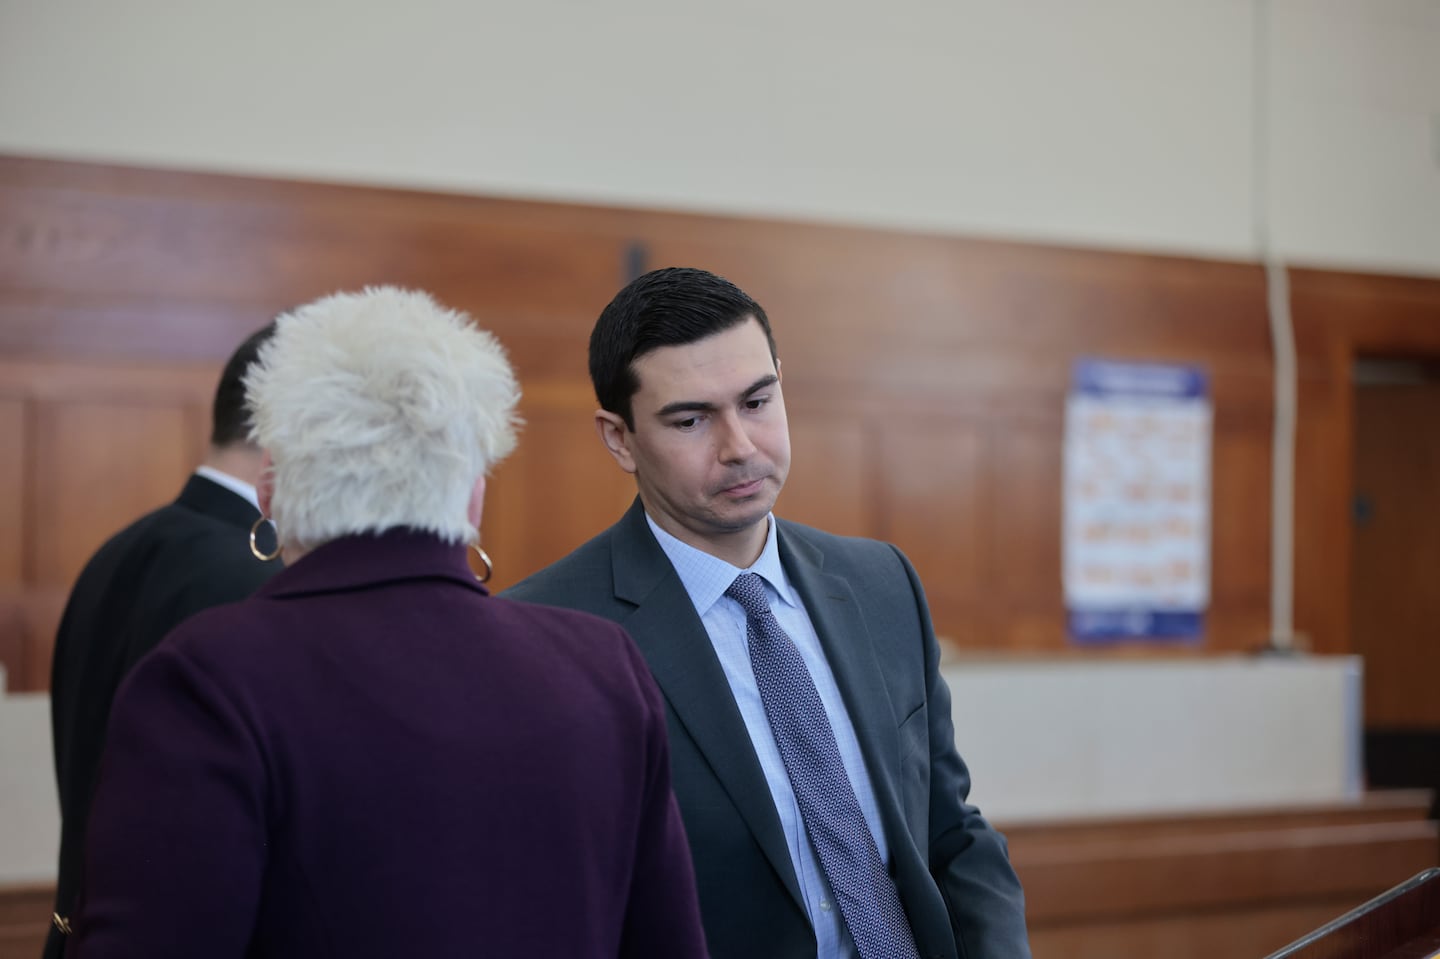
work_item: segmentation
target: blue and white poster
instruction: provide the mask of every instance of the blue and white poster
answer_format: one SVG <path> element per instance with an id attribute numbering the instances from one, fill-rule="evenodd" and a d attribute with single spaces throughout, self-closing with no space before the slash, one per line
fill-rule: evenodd
<path id="1" fill-rule="evenodd" d="M 1079 642 L 1125 639 L 1198 640 L 1210 594 L 1210 510 L 1212 410 L 1206 373 L 1196 366 L 1083 360 L 1076 363 L 1066 410 L 1064 468 L 1063 574 L 1069 633 Z"/>

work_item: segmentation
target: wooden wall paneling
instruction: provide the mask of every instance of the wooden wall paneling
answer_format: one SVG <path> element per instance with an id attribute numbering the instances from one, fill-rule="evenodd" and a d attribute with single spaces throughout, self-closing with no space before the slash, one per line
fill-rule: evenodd
<path id="1" fill-rule="evenodd" d="M 4 666 L 5 676 L 0 691 L 24 689 L 30 668 L 27 660 L 29 631 L 26 609 L 26 543 L 28 530 L 26 522 L 29 486 L 27 472 L 31 460 L 29 444 L 28 407 L 21 393 L 8 394 L 0 383 L 0 665 Z"/>
<path id="2" fill-rule="evenodd" d="M 960 647 L 981 648 L 993 645 L 981 615 L 989 585 L 985 580 L 993 545 L 992 518 L 984 497 L 994 491 L 985 486 L 985 434 L 976 422 L 936 418 L 904 423 L 880 430 L 874 458 L 885 467 L 876 499 L 880 511 L 878 536 L 904 549 L 922 580 L 938 635 Z"/>
<path id="3" fill-rule="evenodd" d="M 9 583 L 3 624 L 10 686 L 17 691 L 47 687 L 54 633 L 75 575 L 97 545 L 148 509 L 173 497 L 188 471 L 200 460 L 208 434 L 208 409 L 217 371 L 210 365 L 173 367 L 103 365 L 0 358 L 0 395 L 23 405 L 24 453 L 20 460 L 24 494 L 6 498 L 6 508 L 22 508 L 20 533 L 5 544 L 21 550 L 21 573 Z"/>
<path id="4" fill-rule="evenodd" d="M 1270 597 L 1270 553 L 1267 542 L 1257 543 L 1256 530 L 1269 530 L 1272 514 L 1270 501 L 1272 456 L 1270 432 L 1256 429 L 1230 427 L 1218 423 L 1212 438 L 1211 547 L 1211 605 L 1214 609 L 1252 612 L 1259 617 L 1260 632 L 1239 635 L 1216 631 L 1225 626 L 1224 622 L 1207 621 L 1207 634 L 1213 645 L 1230 650 L 1256 649 L 1267 639 Z"/>
<path id="5" fill-rule="evenodd" d="M 1314 652 L 1339 653 L 1351 651 L 1348 626 L 1350 613 L 1350 568 L 1351 478 L 1350 441 L 1352 414 L 1343 395 L 1348 392 L 1349 374 L 1338 369 L 1332 372 L 1302 374 L 1297 385 L 1297 411 L 1294 522 L 1294 626 Z"/>
<path id="6" fill-rule="evenodd" d="M 1062 422 L 1058 414 L 1047 420 L 1015 418 L 988 423 L 987 501 L 992 505 L 991 569 L 986 596 L 990 620 L 996 624 L 992 645 L 1019 651 L 1061 648 L 1065 643 L 1061 558 Z"/>
<path id="7" fill-rule="evenodd" d="M 147 511 L 172 499 L 201 456 L 204 430 L 194 411 L 203 405 L 208 408 L 216 374 L 213 368 L 119 368 L 34 364 L 28 368 L 35 405 L 35 524 L 33 579 L 39 585 L 69 585 L 89 555 L 112 533 Z"/>
<path id="8" fill-rule="evenodd" d="M 1405 729 L 1440 729 L 1440 699 L 1434 695 L 1434 679 L 1440 672 L 1440 595 L 1434 587 L 1440 566 L 1440 462 L 1440 382 L 1362 387 L 1356 390 L 1355 491 L 1368 502 L 1367 518 L 1353 527 L 1354 556 L 1351 636 L 1355 651 L 1364 657 L 1365 725 Z"/>
<path id="9" fill-rule="evenodd" d="M 1271 546 L 1270 542 L 1273 414 L 1273 379 L 1268 369 L 1228 368 L 1212 375 L 1212 396 L 1215 412 L 1212 428 L 1211 511 L 1211 601 L 1205 616 L 1204 649 L 1213 652 L 1252 651 L 1264 645 L 1271 631 Z"/>
<path id="10" fill-rule="evenodd" d="M 49 688 L 55 637 L 69 593 L 68 586 L 41 586 L 28 588 L 23 598 L 21 613 L 23 621 L 24 651 L 21 672 L 12 677 L 10 687 L 12 691 L 43 691 Z"/>
<path id="11" fill-rule="evenodd" d="M 871 463 L 867 451 L 871 448 L 863 424 L 857 419 L 812 413 L 788 406 L 792 461 L 785 488 L 776 506 L 776 512 L 785 518 L 821 528 L 840 535 L 873 536 L 877 532 L 873 517 L 874 499 L 868 488 L 867 476 Z"/>
<path id="12" fill-rule="evenodd" d="M 26 466 L 29 462 L 27 426 L 27 407 L 22 397 L 0 394 L 0 590 L 19 585 L 24 575 L 24 519 L 27 499 Z"/>
<path id="13" fill-rule="evenodd" d="M 807 349 L 835 342 L 856 344 L 853 367 L 834 373 L 843 382 L 863 372 L 876 344 L 895 343 L 921 358 L 917 346 L 942 359 L 964 361 L 968 350 L 985 346 L 1009 355 L 1021 353 L 1073 355 L 1078 350 L 1124 351 L 1127 355 L 1188 358 L 1213 365 L 1250 361 L 1264 369 L 1267 346 L 1263 275 L 1254 266 L 889 233 L 883 231 L 760 223 L 743 239 L 724 240 L 710 234 L 658 241 L 651 248 L 653 264 L 706 265 L 723 272 L 755 294 L 772 317 L 782 356 L 795 352 L 796 336 Z M 952 375 L 952 385 L 962 385 L 967 378 Z M 1057 385 L 1046 371 L 1043 385 Z"/>
<path id="14" fill-rule="evenodd" d="M 650 267 L 684 262 L 724 272 L 758 297 L 772 315 L 796 415 L 797 472 L 781 509 L 823 509 L 824 524 L 846 531 L 876 531 L 895 507 L 884 491 L 906 464 L 866 456 L 886 429 L 929 414 L 987 424 L 981 455 L 982 489 L 1041 506 L 1022 515 L 994 504 L 997 542 L 977 553 L 978 576 L 1001 591 L 964 611 L 941 595 L 942 619 L 962 617 L 972 641 L 994 648 L 1064 650 L 1058 574 L 1058 488 L 1031 490 L 1026 484 L 1058 484 L 1059 426 L 1038 446 L 1004 439 L 1016 416 L 1058 419 L 1073 359 L 1085 355 L 1203 363 L 1212 372 L 1218 421 L 1269 407 L 1270 366 L 1263 274 L 1257 265 L 983 241 L 836 226 L 702 216 L 0 158 L 0 354 L 176 363 L 191 357 L 220 358 L 275 311 L 336 288 L 390 281 L 426 287 L 496 332 L 509 349 L 523 381 L 586 391 L 585 342 L 594 317 L 622 283 L 625 252 L 638 242 Z M 564 472 L 548 487 L 565 506 L 532 510 L 525 530 L 494 514 L 486 541 L 520 550 L 517 572 L 613 518 L 612 493 L 574 488 Z M 1056 476 L 994 484 L 995 459 L 1026 455 Z M 510 479 L 528 472 L 526 447 L 494 477 L 495 490 L 522 504 L 536 495 Z M 1212 613 L 1223 636 L 1249 632 L 1253 607 L 1230 609 L 1222 602 Z M 810 483 L 811 460 L 859 463 L 837 483 Z M 807 416 L 855 417 L 864 433 L 834 431 Z M 1268 550 L 1268 528 L 1246 532 L 1246 558 Z M 965 568 L 928 571 L 926 584 L 970 578 Z M 918 542 L 909 548 L 949 564 L 945 546 Z M 532 447 L 551 428 L 546 423 L 527 437 Z"/>
<path id="15" fill-rule="evenodd" d="M 540 225 L 544 205 L 415 193 L 176 174 L 179 191 L 162 177 L 112 177 L 99 190 L 36 181 L 0 158 L 0 309 L 7 317 L 0 348 L 53 355 L 136 357 L 155 359 L 219 358 L 276 312 L 336 290 L 389 282 L 428 289 L 448 304 L 469 310 L 503 337 L 574 335 L 580 358 L 590 322 L 619 285 L 625 231 L 615 214 L 571 208 L 570 228 Z M 524 351 L 533 373 L 543 373 L 555 350 Z"/>
<path id="16" fill-rule="evenodd" d="M 4 682 L 0 684 L 0 696 L 7 691 L 19 691 L 22 687 L 23 677 L 27 668 L 26 658 L 28 633 L 25 620 L 22 594 L 17 590 L 0 592 L 0 665 L 4 670 Z"/>
<path id="17" fill-rule="evenodd" d="M 527 388 L 520 408 L 525 421 L 516 451 L 494 471 L 488 482 L 482 525 L 482 542 L 496 566 L 491 589 L 501 589 L 561 558 L 618 519 L 635 497 L 635 481 L 612 460 L 595 431 L 593 414 L 596 404 L 588 388 L 570 384 L 533 384 Z"/>
<path id="18" fill-rule="evenodd" d="M 194 464 L 191 447 L 191 425 L 184 406 L 74 401 L 42 404 L 38 411 L 35 569 L 37 581 L 51 584 L 72 583 L 89 556 L 118 528 L 115 517 L 136 518 L 174 498 Z"/>

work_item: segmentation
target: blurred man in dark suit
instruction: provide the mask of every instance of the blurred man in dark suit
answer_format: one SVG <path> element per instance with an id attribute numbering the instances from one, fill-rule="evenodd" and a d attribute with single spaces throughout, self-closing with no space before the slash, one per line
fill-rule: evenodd
<path id="1" fill-rule="evenodd" d="M 74 586 L 56 637 L 51 680 L 53 746 L 62 825 L 55 913 L 44 956 L 53 959 L 63 954 L 69 914 L 78 892 L 88 816 L 112 702 L 118 685 L 132 667 L 178 624 L 203 609 L 247 597 L 276 572 L 281 564 L 261 562 L 252 552 L 249 533 L 261 518 L 255 488 L 261 472 L 262 452 L 250 442 L 242 378 L 275 328 L 273 322 L 250 336 L 231 356 L 222 374 L 213 403 L 211 443 L 205 461 L 189 479 L 176 501 L 143 517 L 115 535 L 89 561 Z M 273 532 L 266 525 L 258 533 L 262 550 L 274 546 Z"/>

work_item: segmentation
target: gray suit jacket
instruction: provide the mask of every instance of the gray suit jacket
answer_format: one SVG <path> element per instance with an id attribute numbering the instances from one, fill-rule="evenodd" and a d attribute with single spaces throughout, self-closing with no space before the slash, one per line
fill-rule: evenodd
<path id="1" fill-rule="evenodd" d="M 1005 841 L 966 800 L 971 780 L 954 744 L 949 692 L 938 672 L 938 647 L 919 579 L 905 556 L 889 544 L 834 535 L 779 520 L 778 542 L 781 559 L 816 628 L 855 727 L 876 794 L 891 855 L 891 869 L 922 956 L 961 959 L 1024 959 L 1029 956 L 1022 891 L 1009 861 Z M 619 522 L 563 559 L 506 591 L 511 598 L 584 610 L 621 623 L 634 638 L 665 696 L 674 787 L 691 844 L 707 940 L 714 959 L 815 956 L 816 943 L 766 781 L 708 635 L 679 578 L 651 532 L 638 499 Z"/>

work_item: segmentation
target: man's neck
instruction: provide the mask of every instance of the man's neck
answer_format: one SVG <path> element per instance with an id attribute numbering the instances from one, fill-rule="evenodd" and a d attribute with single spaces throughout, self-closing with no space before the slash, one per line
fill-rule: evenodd
<path id="1" fill-rule="evenodd" d="M 676 539 L 693 548 L 722 560 L 740 569 L 745 569 L 754 564 L 764 550 L 769 532 L 769 517 L 749 527 L 728 533 L 703 536 L 671 522 L 667 518 L 659 517 L 647 508 L 646 513 L 653 522 Z"/>
<path id="2" fill-rule="evenodd" d="M 745 569 L 754 564 L 764 550 L 768 528 L 768 522 L 762 522 L 748 529 L 731 534 L 701 547 L 703 549 L 741 569 Z"/>
<path id="3" fill-rule="evenodd" d="M 261 472 L 262 455 L 259 449 L 248 445 L 232 445 L 223 447 L 211 446 L 204 461 L 203 465 L 229 475 L 251 486 L 257 486 Z"/>

